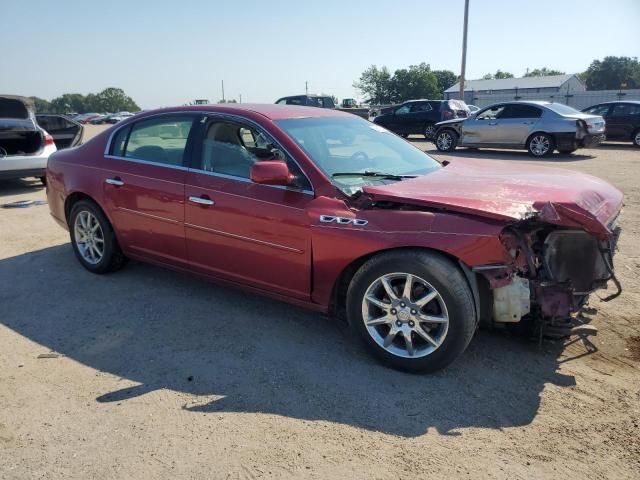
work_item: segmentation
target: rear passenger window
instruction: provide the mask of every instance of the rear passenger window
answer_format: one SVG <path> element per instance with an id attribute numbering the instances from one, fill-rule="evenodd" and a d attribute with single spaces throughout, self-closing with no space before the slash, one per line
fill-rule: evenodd
<path id="1" fill-rule="evenodd" d="M 112 140 L 110 152 L 111 155 L 120 157 L 124 156 L 125 145 L 131 128 L 130 126 L 119 130 L 114 136 Z"/>
<path id="2" fill-rule="evenodd" d="M 112 149 L 113 155 L 176 166 L 181 166 L 183 162 L 184 152 L 193 121 L 193 116 L 182 115 L 169 117 L 165 116 L 137 122 L 130 128 L 119 132 L 114 138 Z M 129 130 L 128 136 L 124 139 L 125 132 Z"/>
<path id="3" fill-rule="evenodd" d="M 499 116 L 498 118 L 503 119 L 516 119 L 535 118 L 539 118 L 542 114 L 542 110 L 536 107 L 529 105 L 515 104 L 511 104 L 506 106 L 504 110 Z"/>

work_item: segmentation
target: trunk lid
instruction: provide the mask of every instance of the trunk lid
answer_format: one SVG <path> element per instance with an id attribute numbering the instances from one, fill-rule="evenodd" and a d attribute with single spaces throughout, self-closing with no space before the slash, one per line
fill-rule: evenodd
<path id="1" fill-rule="evenodd" d="M 609 226 L 621 209 L 623 196 L 619 190 L 599 178 L 568 170 L 545 167 L 516 165 L 505 162 L 489 162 L 457 159 L 445 167 L 424 176 L 380 186 L 365 186 L 362 190 L 376 201 L 389 201 L 417 205 L 475 215 L 510 222 L 537 217 L 540 221 L 572 228 L 580 228 L 602 238 L 608 237 L 611 233 Z"/>
<path id="2" fill-rule="evenodd" d="M 24 97 L 4 95 L 0 95 L 0 131 L 9 131 L 13 132 L 30 131 L 34 131 L 38 130 L 34 120 L 34 116 L 35 108 L 32 100 L 28 98 Z"/>

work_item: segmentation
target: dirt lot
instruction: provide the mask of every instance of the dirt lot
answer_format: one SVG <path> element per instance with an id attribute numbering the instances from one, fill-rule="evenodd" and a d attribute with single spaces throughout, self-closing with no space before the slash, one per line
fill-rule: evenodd
<path id="1" fill-rule="evenodd" d="M 463 357 L 446 371 L 430 376 L 401 374 L 378 365 L 353 343 L 342 326 L 323 316 L 177 273 L 134 262 L 113 276 L 94 276 L 83 270 L 74 258 L 65 232 L 50 219 L 46 205 L 0 211 L 0 479 L 53 478 L 395 478 L 638 478 L 640 470 L 640 200 L 640 151 L 622 143 L 568 155 L 543 162 L 598 175 L 612 182 L 626 193 L 623 232 L 615 265 L 626 292 L 608 305 L 594 298 L 592 319 L 601 332 L 594 342 L 599 351 L 589 354 L 583 345 L 546 342 L 541 348 L 505 334 L 480 331 Z M 0 182 L 0 203 L 24 199 L 44 200 L 44 190 L 37 181 Z M 445 158 L 474 157 L 485 159 L 488 169 L 495 160 L 536 164 L 523 152 L 481 151 L 461 151 Z M 433 145 L 422 142 L 418 145 L 432 152 Z"/>

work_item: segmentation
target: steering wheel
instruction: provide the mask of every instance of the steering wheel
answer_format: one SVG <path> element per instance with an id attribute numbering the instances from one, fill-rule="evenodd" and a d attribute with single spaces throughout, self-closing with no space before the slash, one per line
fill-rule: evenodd
<path id="1" fill-rule="evenodd" d="M 370 165 L 370 159 L 366 153 L 366 152 L 362 151 L 358 151 L 353 154 L 352 154 L 350 158 L 350 162 L 358 162 L 363 161 L 361 162 L 367 165 Z"/>

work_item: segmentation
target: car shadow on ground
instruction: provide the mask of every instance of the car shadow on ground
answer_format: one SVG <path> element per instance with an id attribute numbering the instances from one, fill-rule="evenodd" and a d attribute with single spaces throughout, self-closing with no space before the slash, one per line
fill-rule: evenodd
<path id="1" fill-rule="evenodd" d="M 41 181 L 35 178 L 25 178 L 23 179 L 18 179 L 4 180 L 0 179 L 0 198 L 10 196 L 32 193 L 37 193 L 45 188 Z"/>
<path id="2" fill-rule="evenodd" d="M 458 430 L 471 427 L 498 428 L 527 425 L 536 417 L 544 385 L 575 386 L 575 377 L 558 373 L 562 344 L 548 346 L 541 352 L 536 345 L 500 334 L 480 331 L 462 358 L 446 370 L 432 375 L 403 374 L 380 365 L 368 356 L 340 322 L 312 312 L 185 275 L 134 262 L 118 273 L 102 276 L 87 273 L 77 262 L 68 244 L 0 260 L 0 324 L 56 352 L 96 369 L 139 384 L 99 394 L 97 402 L 122 402 L 155 390 L 166 389 L 192 393 L 200 400 L 182 407 L 185 411 L 208 412 L 261 412 L 299 419 L 327 421 L 408 437 L 420 436 L 432 428 L 443 434 L 461 434 Z"/>

